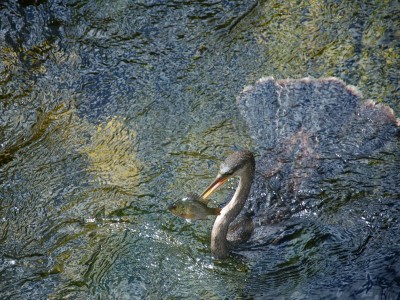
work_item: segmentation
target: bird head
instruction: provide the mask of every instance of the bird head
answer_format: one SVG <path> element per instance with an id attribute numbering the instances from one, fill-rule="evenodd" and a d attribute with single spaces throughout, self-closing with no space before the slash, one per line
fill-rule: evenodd
<path id="1" fill-rule="evenodd" d="M 253 154 L 249 151 L 239 151 L 233 153 L 227 157 L 220 167 L 218 174 L 216 178 L 206 190 L 202 193 L 201 197 L 204 199 L 208 198 L 211 194 L 228 180 L 233 177 L 240 176 L 250 168 L 254 169 L 255 163 Z"/>

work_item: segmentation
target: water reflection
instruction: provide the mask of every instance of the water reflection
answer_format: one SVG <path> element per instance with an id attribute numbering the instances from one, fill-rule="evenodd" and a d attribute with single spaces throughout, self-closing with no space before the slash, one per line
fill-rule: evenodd
<path id="1" fill-rule="evenodd" d="M 84 1 L 10 1 L 0 3 L 0 293 L 3 298 L 113 298 L 170 297 L 231 298 L 243 296 L 330 297 L 391 296 L 398 294 L 398 212 L 398 177 L 385 176 L 383 171 L 387 165 L 400 168 L 397 154 L 389 153 L 365 163 L 378 165 L 378 177 L 371 173 L 372 189 L 393 190 L 378 197 L 360 192 L 344 197 L 342 191 L 352 187 L 357 191 L 357 183 L 341 180 L 331 183 L 316 220 L 309 213 L 299 221 L 271 229 L 271 238 L 260 244 L 243 246 L 228 262 L 217 263 L 209 257 L 209 237 L 213 220 L 189 224 L 175 218 L 166 210 L 167 204 L 190 191 L 201 191 L 214 176 L 218 164 L 230 150 L 237 148 L 255 148 L 248 129 L 240 116 L 234 100 L 244 86 L 265 75 L 286 78 L 336 76 L 360 88 L 365 96 L 391 105 L 399 115 L 398 91 L 399 39 L 399 4 L 395 2 L 353 3 L 328 1 L 301 2 L 297 4 L 266 1 L 190 1 Z M 222 203 L 231 190 L 227 187 L 214 201 Z"/>

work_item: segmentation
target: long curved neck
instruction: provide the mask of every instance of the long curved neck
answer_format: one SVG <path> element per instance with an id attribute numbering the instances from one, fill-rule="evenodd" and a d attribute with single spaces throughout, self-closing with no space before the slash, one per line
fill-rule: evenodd
<path id="1" fill-rule="evenodd" d="M 231 200 L 221 211 L 220 215 L 216 219 L 214 223 L 211 235 L 211 249 L 212 255 L 216 258 L 224 258 L 228 256 L 229 252 L 229 245 L 227 239 L 226 239 L 230 223 L 234 220 L 241 211 L 243 207 L 250 192 L 251 187 L 254 175 L 254 166 L 248 166 L 248 167 L 240 178 L 239 183 L 234 195 Z"/>

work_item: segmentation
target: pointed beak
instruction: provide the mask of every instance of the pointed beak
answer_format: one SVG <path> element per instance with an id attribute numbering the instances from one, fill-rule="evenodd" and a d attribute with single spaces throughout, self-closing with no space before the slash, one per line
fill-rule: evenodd
<path id="1" fill-rule="evenodd" d="M 202 200 L 203 199 L 206 199 L 217 189 L 227 181 L 227 180 L 231 177 L 218 175 L 215 180 L 211 184 L 201 195 Z"/>

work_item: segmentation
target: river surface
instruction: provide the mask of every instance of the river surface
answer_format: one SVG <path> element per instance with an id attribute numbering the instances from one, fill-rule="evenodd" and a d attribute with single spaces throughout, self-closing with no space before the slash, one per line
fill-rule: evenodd
<path id="1" fill-rule="evenodd" d="M 361 299 L 399 299 L 400 292 L 400 177 L 394 170 L 400 170 L 399 145 L 364 165 L 378 166 L 379 172 L 369 174 L 370 181 L 357 181 L 357 176 L 341 177 L 325 191 L 318 206 L 271 226 L 269 236 L 260 241 L 245 244 L 226 260 L 214 260 L 210 253 L 210 235 L 213 219 L 188 223 L 167 211 L 168 205 L 189 192 L 201 192 L 214 178 L 222 160 L 233 150 L 247 148 L 262 156 L 236 104 L 236 97 L 244 88 L 265 75 L 280 79 L 334 76 L 358 88 L 365 98 L 389 105 L 400 116 L 400 3 L 395 1 L 211 1 L 115 0 L 4 0 L 0 7 L 0 299 Z M 211 206 L 222 206 L 236 188 L 234 180 L 212 197 Z M 372 170 L 364 166 L 358 171 L 363 174 Z"/>

